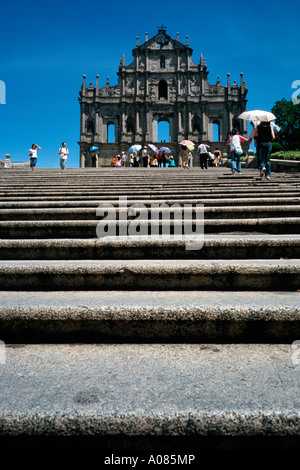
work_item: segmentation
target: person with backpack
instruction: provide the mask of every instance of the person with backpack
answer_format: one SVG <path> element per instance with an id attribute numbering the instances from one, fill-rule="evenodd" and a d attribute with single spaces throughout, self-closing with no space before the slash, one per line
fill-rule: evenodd
<path id="1" fill-rule="evenodd" d="M 261 178 L 265 176 L 269 180 L 271 176 L 271 164 L 270 160 L 272 148 L 272 142 L 275 138 L 275 134 L 270 122 L 260 122 L 260 124 L 256 127 L 254 132 L 252 131 L 249 138 L 248 145 L 248 149 L 253 138 L 256 139 L 257 144 L 257 148 L 258 164 Z"/>

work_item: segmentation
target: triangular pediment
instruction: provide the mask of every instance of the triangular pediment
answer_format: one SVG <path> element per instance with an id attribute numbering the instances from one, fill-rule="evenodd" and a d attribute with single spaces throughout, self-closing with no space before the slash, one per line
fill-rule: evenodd
<path id="1" fill-rule="evenodd" d="M 151 38 L 141 45 L 136 47 L 136 50 L 142 51 L 149 50 L 182 50 L 191 49 L 187 46 L 174 39 L 167 34 L 165 30 L 159 30 L 157 34 Z"/>

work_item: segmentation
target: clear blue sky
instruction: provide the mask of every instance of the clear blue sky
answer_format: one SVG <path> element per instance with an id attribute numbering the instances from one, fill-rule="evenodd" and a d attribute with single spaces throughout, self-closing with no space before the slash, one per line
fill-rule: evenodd
<path id="1" fill-rule="evenodd" d="M 99 86 L 105 86 L 106 78 L 110 78 L 111 85 L 117 84 L 117 74 L 120 57 L 124 54 L 128 65 L 132 60 L 132 53 L 138 35 L 140 44 L 144 43 L 146 31 L 150 38 L 156 34 L 161 23 L 167 27 L 167 33 L 175 39 L 178 31 L 180 41 L 184 43 L 188 34 L 194 62 L 198 63 L 201 52 L 206 59 L 209 73 L 209 83 L 215 84 L 219 74 L 222 85 L 227 85 L 227 73 L 231 73 L 231 80 L 240 83 L 240 73 L 244 72 L 244 79 L 249 90 L 247 109 L 261 109 L 270 110 L 277 100 L 292 98 L 292 82 L 300 79 L 299 54 L 300 33 L 299 22 L 300 4 L 299 0 L 265 2 L 254 0 L 250 2 L 226 2 L 218 0 L 211 2 L 184 2 L 176 0 L 126 1 L 70 1 L 17 0 L 1 2 L 0 13 L 0 31 L 1 45 L 0 80 L 6 84 L 6 104 L 0 104 L 0 159 L 8 152 L 14 161 L 26 161 L 31 144 L 36 143 L 43 149 L 38 153 L 38 167 L 58 167 L 58 149 L 62 141 L 66 141 L 70 152 L 68 167 L 79 167 L 79 135 L 80 113 L 78 94 L 81 87 L 83 74 L 87 74 L 87 86 L 91 81 L 95 86 L 96 74 L 100 75 Z"/>

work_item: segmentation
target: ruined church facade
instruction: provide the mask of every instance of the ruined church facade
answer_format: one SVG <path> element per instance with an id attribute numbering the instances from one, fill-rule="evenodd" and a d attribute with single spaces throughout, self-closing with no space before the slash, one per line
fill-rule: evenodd
<path id="1" fill-rule="evenodd" d="M 158 126 L 161 121 L 168 122 L 169 136 L 163 144 L 170 148 L 175 159 L 178 163 L 180 152 L 179 142 L 184 139 L 192 140 L 197 146 L 200 142 L 208 143 L 212 150 L 218 146 L 221 151 L 227 151 L 226 142 L 233 127 L 238 127 L 241 135 L 247 137 L 247 129 L 245 121 L 238 119 L 239 114 L 246 110 L 246 101 L 247 89 L 241 72 L 240 77 L 240 84 L 230 82 L 230 74 L 227 74 L 227 85 L 222 85 L 218 76 L 216 84 L 209 84 L 206 60 L 201 53 L 198 65 L 193 60 L 188 36 L 185 44 L 180 43 L 178 33 L 176 39 L 171 38 L 163 27 L 150 40 L 146 32 L 146 41 L 140 45 L 137 37 L 136 47 L 132 52 L 134 60 L 127 66 L 124 57 L 120 60 L 117 85 L 111 86 L 108 78 L 105 87 L 99 87 L 99 75 L 96 76 L 96 87 L 91 83 L 87 86 L 85 74 L 79 95 L 80 111 L 80 167 L 93 166 L 91 146 L 99 147 L 99 166 L 109 166 L 113 156 L 129 149 L 132 144 L 146 145 L 150 143 L 155 145 L 159 148 L 162 144 L 158 140 Z"/>

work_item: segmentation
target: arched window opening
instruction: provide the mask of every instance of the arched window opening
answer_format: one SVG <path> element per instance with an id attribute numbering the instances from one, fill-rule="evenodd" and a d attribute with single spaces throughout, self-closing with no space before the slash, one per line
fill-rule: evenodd
<path id="1" fill-rule="evenodd" d="M 159 83 L 159 99 L 168 99 L 168 86 L 166 81 L 165 80 L 161 80 Z"/>
<path id="2" fill-rule="evenodd" d="M 170 142 L 170 126 L 168 121 L 165 121 L 163 120 L 158 122 L 158 142 Z"/>
<path id="3" fill-rule="evenodd" d="M 213 121 L 213 141 L 215 142 L 219 142 L 220 140 L 220 125 L 219 121 Z"/>
<path id="4" fill-rule="evenodd" d="M 115 143 L 115 125 L 112 123 L 108 123 L 107 128 L 107 142 L 110 143 Z"/>

